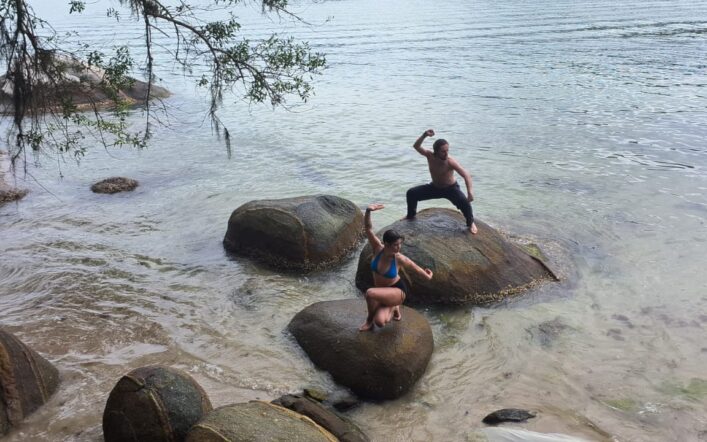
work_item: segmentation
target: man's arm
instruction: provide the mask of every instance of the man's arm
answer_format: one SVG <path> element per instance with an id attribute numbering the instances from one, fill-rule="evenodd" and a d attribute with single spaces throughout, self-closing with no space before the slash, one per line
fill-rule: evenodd
<path id="1" fill-rule="evenodd" d="M 467 198 L 469 202 L 473 201 L 474 199 L 472 188 L 472 178 L 470 174 L 455 160 L 449 156 L 448 160 L 449 164 L 458 174 L 462 176 L 465 182 L 468 196 Z"/>
<path id="2" fill-rule="evenodd" d="M 434 131 L 431 129 L 426 130 L 415 142 L 413 146 L 417 152 L 426 157 L 428 157 L 432 152 L 423 148 L 422 145 L 423 141 L 428 137 L 434 136 Z"/>

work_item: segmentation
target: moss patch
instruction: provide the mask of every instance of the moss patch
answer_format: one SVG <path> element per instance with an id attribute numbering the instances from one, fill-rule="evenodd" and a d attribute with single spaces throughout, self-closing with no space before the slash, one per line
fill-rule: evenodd
<path id="1" fill-rule="evenodd" d="M 693 378 L 685 385 L 674 382 L 665 382 L 658 387 L 658 390 L 662 393 L 672 396 L 682 396 L 690 400 L 699 401 L 707 397 L 707 380 L 697 378 Z"/>
<path id="2" fill-rule="evenodd" d="M 618 399 L 605 400 L 602 402 L 610 407 L 616 409 L 627 412 L 636 411 L 638 408 L 638 404 L 635 400 L 628 398 L 622 398 Z"/>

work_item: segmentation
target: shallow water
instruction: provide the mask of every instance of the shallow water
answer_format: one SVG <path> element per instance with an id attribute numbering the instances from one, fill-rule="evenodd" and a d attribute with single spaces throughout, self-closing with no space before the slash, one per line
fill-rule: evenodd
<path id="1" fill-rule="evenodd" d="M 279 274 L 245 260 L 228 258 L 221 245 L 229 213 L 248 200 L 327 192 L 364 204 L 376 200 L 387 205 L 373 220 L 380 228 L 403 215 L 405 189 L 426 182 L 426 165 L 410 146 L 422 131 L 431 127 L 451 142 L 451 152 L 474 176 L 476 216 L 508 233 L 539 244 L 563 279 L 491 308 L 425 309 L 437 345 L 427 372 L 411 392 L 399 400 L 366 405 L 348 414 L 375 440 L 473 440 L 484 415 L 498 408 L 514 407 L 538 410 L 538 417 L 516 428 L 596 440 L 645 441 L 695 441 L 707 438 L 707 282 L 705 254 L 707 206 L 707 72 L 707 4 L 693 1 L 606 2 L 537 1 L 481 2 L 344 0 L 295 4 L 312 26 L 265 20 L 253 10 L 242 11 L 251 39 L 281 28 L 303 38 L 328 56 L 329 68 L 316 81 L 316 97 L 289 112 L 229 102 L 221 115 L 235 138 L 231 158 L 205 121 L 203 94 L 166 62 L 160 76 L 175 95 L 166 101 L 169 127 L 159 128 L 149 148 L 142 151 L 92 149 L 78 167 L 71 159 L 40 158 L 18 182 L 33 191 L 21 202 L 0 207 L 0 323 L 57 365 L 62 375 L 61 389 L 6 440 L 101 440 L 100 418 L 107 395 L 121 374 L 141 365 L 161 363 L 187 370 L 205 387 L 215 405 L 276 396 L 308 386 L 336 389 L 329 376 L 315 368 L 284 329 L 293 315 L 312 302 L 359 296 L 353 284 L 356 256 L 330 271 L 300 277 Z M 107 26 L 100 4 L 79 18 L 56 16 L 57 31 L 78 30 L 95 48 L 133 39 L 140 27 L 126 20 L 119 28 Z M 135 192 L 110 196 L 91 194 L 89 184 L 111 175 L 126 175 L 141 181 Z M 59 8 L 46 0 L 36 8 Z"/>

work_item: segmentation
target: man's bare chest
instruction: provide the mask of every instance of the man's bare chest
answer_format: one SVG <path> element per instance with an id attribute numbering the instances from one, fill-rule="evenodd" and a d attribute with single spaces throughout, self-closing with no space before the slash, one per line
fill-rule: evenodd
<path id="1" fill-rule="evenodd" d="M 428 162 L 430 172 L 434 175 L 438 176 L 442 175 L 451 174 L 453 171 L 452 167 L 449 165 L 448 161 L 442 161 L 434 159 L 430 159 Z"/>

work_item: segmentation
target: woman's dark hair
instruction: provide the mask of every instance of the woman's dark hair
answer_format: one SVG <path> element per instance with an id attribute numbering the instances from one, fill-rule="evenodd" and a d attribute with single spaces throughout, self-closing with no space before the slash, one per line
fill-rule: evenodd
<path id="1" fill-rule="evenodd" d="M 391 229 L 386 231 L 385 231 L 383 235 L 383 242 L 386 244 L 392 244 L 396 242 L 396 241 L 400 239 L 404 240 L 404 236 L 399 234 L 397 231 Z"/>
<path id="2" fill-rule="evenodd" d="M 443 145 L 448 144 L 448 142 L 444 139 L 437 139 L 433 144 L 433 150 L 436 154 L 438 151 Z"/>

